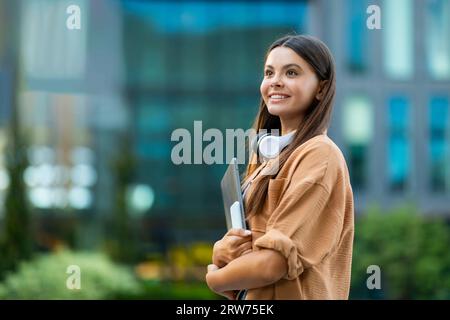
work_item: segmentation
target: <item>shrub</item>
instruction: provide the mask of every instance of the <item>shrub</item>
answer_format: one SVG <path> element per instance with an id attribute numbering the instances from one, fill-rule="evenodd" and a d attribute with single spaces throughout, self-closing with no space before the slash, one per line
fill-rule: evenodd
<path id="1" fill-rule="evenodd" d="M 450 228 L 443 220 L 431 218 L 418 214 L 414 208 L 407 206 L 383 213 L 379 208 L 371 208 L 366 215 L 359 218 L 355 225 L 355 234 L 352 271 L 352 279 L 351 298 L 411 299 L 450 299 L 450 252 L 448 248 L 450 241 Z M 381 290 L 369 290 L 366 285 L 366 280 L 371 275 L 366 273 L 367 267 L 371 265 L 378 265 L 381 270 Z"/>
<path id="2" fill-rule="evenodd" d="M 138 295 L 140 287 L 131 270 L 119 265 L 113 263 L 104 254 L 86 252 L 76 253 L 68 251 L 62 251 L 54 254 L 46 254 L 38 256 L 32 260 L 21 263 L 17 271 L 8 275 L 2 284 L 0 284 L 0 299 L 106 299 L 125 294 Z M 67 269 L 69 265 L 76 265 L 80 267 L 81 273 L 81 289 L 76 289 L 72 290 L 67 288 L 66 282 L 71 274 L 66 273 Z"/>

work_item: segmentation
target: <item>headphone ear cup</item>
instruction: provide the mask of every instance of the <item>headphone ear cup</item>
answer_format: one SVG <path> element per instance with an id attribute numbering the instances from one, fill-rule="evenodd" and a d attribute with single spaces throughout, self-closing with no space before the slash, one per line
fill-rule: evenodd
<path id="1" fill-rule="evenodd" d="M 259 140 L 259 146 L 258 146 L 260 154 L 266 159 L 272 159 L 276 157 L 279 153 L 281 149 L 280 148 L 280 140 L 281 140 L 279 136 L 270 135 L 266 135 Z"/>
<path id="2" fill-rule="evenodd" d="M 259 145 L 261 141 L 265 136 L 270 135 L 267 133 L 259 133 L 253 138 L 250 145 L 253 152 L 258 155 L 259 151 Z"/>
<path id="3" fill-rule="evenodd" d="M 295 135 L 295 131 L 290 133 L 283 136 L 276 136 L 268 134 L 263 135 L 259 138 L 257 147 L 259 152 L 264 158 L 268 159 L 272 159 L 277 157 L 283 149 L 293 141 Z"/>

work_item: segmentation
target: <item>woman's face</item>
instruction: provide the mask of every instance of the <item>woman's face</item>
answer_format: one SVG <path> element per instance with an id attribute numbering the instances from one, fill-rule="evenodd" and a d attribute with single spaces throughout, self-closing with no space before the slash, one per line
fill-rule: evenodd
<path id="1" fill-rule="evenodd" d="M 287 47 L 275 47 L 269 54 L 266 61 L 264 71 L 264 78 L 259 89 L 270 114 L 278 116 L 283 119 L 301 118 L 305 111 L 312 102 L 317 93 L 319 85 L 319 80 L 310 65 L 294 51 Z"/>

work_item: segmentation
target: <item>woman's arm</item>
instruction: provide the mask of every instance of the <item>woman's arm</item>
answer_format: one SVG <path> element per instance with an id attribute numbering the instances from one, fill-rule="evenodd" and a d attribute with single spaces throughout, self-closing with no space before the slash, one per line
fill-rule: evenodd
<path id="1" fill-rule="evenodd" d="M 285 258 L 277 251 L 269 249 L 264 249 L 255 251 L 242 256 L 232 261 L 224 267 L 215 271 L 211 271 L 206 274 L 206 281 L 211 290 L 218 292 L 222 292 L 234 290 L 249 289 L 263 287 L 273 283 L 285 276 L 287 272 L 287 263 Z"/>

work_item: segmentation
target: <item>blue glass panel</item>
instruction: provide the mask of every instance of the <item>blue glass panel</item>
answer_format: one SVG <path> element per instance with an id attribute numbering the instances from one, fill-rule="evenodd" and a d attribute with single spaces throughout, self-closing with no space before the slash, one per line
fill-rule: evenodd
<path id="1" fill-rule="evenodd" d="M 429 150 L 430 164 L 430 182 L 432 191 L 443 192 L 446 188 L 446 178 L 445 174 L 448 169 L 449 164 L 448 161 L 448 140 L 447 136 L 448 120 L 448 108 L 449 102 L 447 97 L 433 97 L 430 102 L 429 111 L 429 118 L 430 124 L 429 128 L 430 132 Z"/>
<path id="2" fill-rule="evenodd" d="M 367 5 L 367 1 L 363 0 L 346 0 L 347 11 L 350 17 L 347 21 L 347 62 L 349 69 L 353 72 L 363 72 L 367 67 L 367 38 L 366 15 L 361 13 L 365 12 Z"/>
<path id="3" fill-rule="evenodd" d="M 390 130 L 389 131 L 388 154 L 388 177 L 390 188 L 393 190 L 402 190 L 405 188 L 410 169 L 410 148 L 408 138 L 409 108 L 409 101 L 404 97 L 396 96 L 398 97 L 392 97 L 389 101 L 388 121 Z"/>

